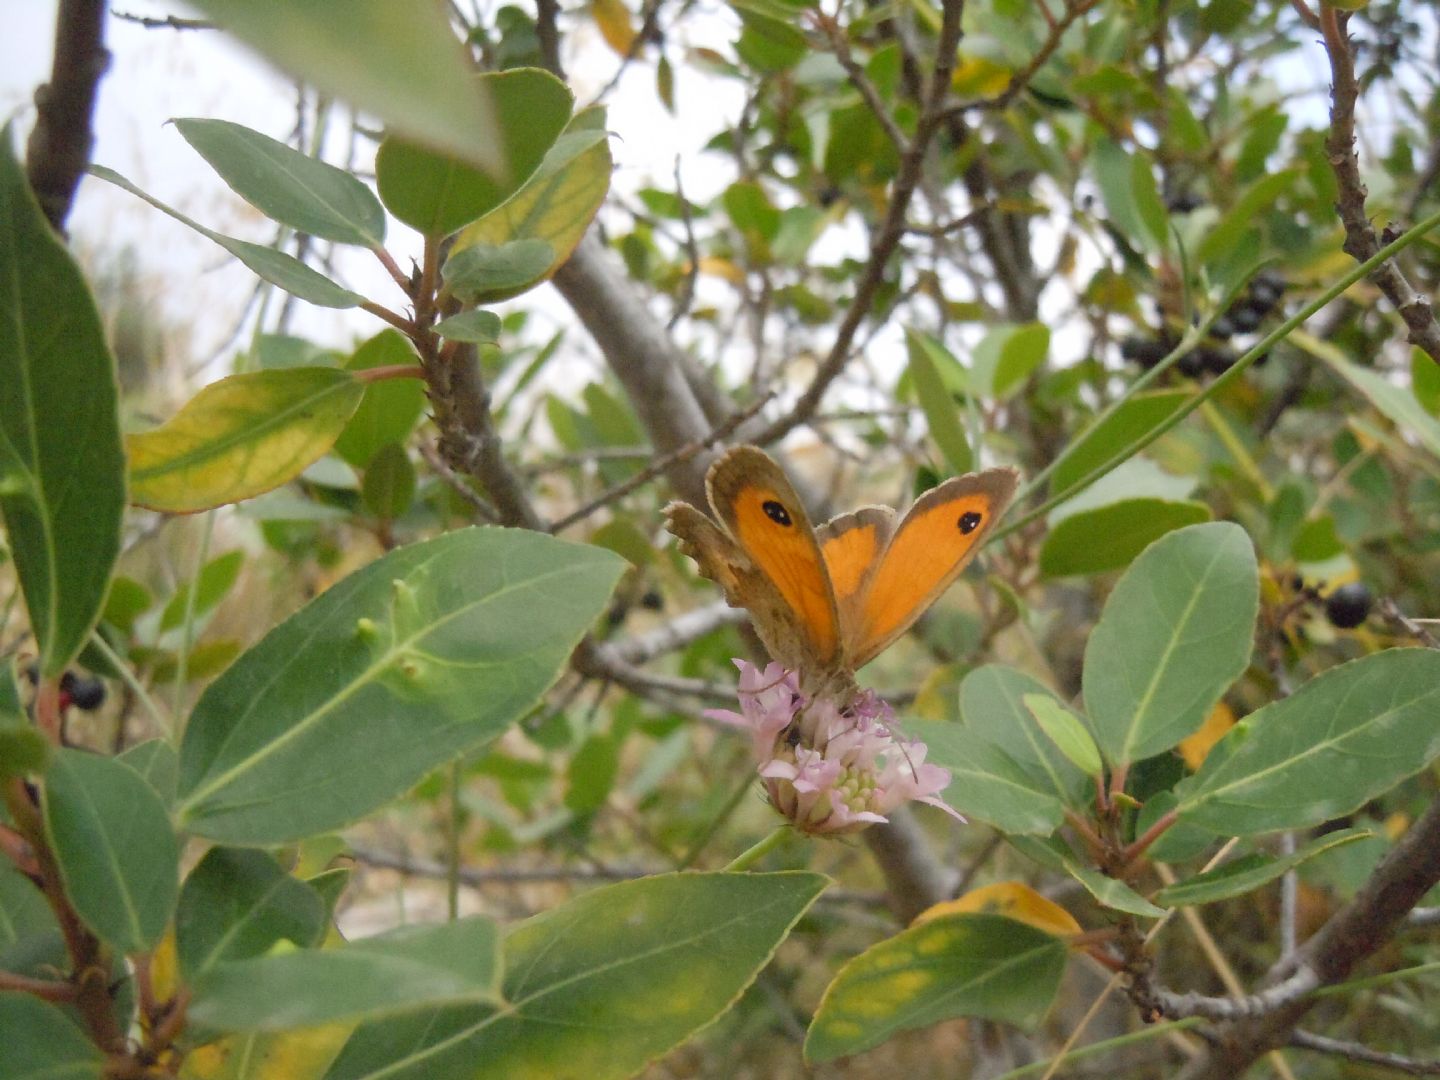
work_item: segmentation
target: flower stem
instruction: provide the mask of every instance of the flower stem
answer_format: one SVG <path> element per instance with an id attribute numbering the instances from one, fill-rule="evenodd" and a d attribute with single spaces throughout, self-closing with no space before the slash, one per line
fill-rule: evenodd
<path id="1" fill-rule="evenodd" d="M 782 824 L 766 837 L 752 846 L 723 868 L 725 872 L 737 872 L 746 870 L 779 845 L 790 831 L 790 826 Z"/>

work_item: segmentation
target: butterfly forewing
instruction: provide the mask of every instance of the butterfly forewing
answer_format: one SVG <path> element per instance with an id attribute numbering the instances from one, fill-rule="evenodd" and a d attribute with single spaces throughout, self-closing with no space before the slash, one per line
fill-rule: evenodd
<path id="1" fill-rule="evenodd" d="M 896 527 L 874 571 L 868 577 L 858 601 L 854 636 L 847 635 L 848 660 L 857 669 L 898 638 L 949 587 L 970 561 L 1014 494 L 1018 479 L 1013 469 L 994 469 L 949 480 L 921 496 Z"/>

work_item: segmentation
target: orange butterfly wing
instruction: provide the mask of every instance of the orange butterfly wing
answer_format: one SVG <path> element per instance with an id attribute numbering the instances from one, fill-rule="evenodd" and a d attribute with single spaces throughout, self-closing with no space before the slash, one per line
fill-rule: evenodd
<path id="1" fill-rule="evenodd" d="M 861 607 L 869 582 L 880 563 L 880 559 L 893 532 L 898 515 L 891 507 L 867 506 L 831 519 L 816 531 L 836 600 L 845 655 L 852 657 L 861 616 Z"/>
<path id="2" fill-rule="evenodd" d="M 706 489 L 713 509 L 741 549 L 768 580 L 792 612 L 803 637 L 804 658 L 811 667 L 833 667 L 840 660 L 840 624 L 835 599 L 820 547 L 802 502 L 778 465 L 758 448 L 743 446 L 728 451 L 709 469 Z M 774 649 L 771 638 L 794 628 L 757 626 L 773 653 L 795 651 Z M 747 601 L 753 615 L 764 615 Z"/>
<path id="3" fill-rule="evenodd" d="M 923 495 L 896 526 L 875 567 L 867 575 L 854 607 L 853 625 L 847 628 L 846 642 L 849 664 L 858 669 L 900 636 L 952 584 L 973 557 L 1014 494 L 1019 475 L 1012 469 L 1002 468 L 950 479 Z"/>

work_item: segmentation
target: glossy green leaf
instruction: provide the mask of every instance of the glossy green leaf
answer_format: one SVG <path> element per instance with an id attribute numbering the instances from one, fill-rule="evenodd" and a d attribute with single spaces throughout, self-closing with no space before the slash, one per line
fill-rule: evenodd
<path id="1" fill-rule="evenodd" d="M 278 66 L 325 92 L 383 120 L 387 126 L 420 142 L 457 155 L 501 175 L 506 169 L 494 108 L 474 79 L 472 61 L 453 31 L 444 8 L 432 4 L 398 5 L 389 0 L 347 0 L 342 33 L 337 32 L 336 11 L 330 0 L 194 0 L 196 6 Z"/>
<path id="2" fill-rule="evenodd" d="M 1024 699 L 1028 696 L 1053 696 L 1045 686 L 1028 675 L 1004 665 L 992 664 L 975 669 L 966 675 L 960 686 L 960 711 L 965 727 L 1001 751 L 1042 790 L 1071 806 L 1088 805 L 1093 792 L 1093 782 L 1071 762 L 1039 726 Z"/>
<path id="3" fill-rule="evenodd" d="M 1065 868 L 1103 906 L 1131 914 L 1152 918 L 1164 917 L 1166 910 L 1148 901 L 1129 886 L 1090 867 L 1066 859 Z"/>
<path id="4" fill-rule="evenodd" d="M 363 385 L 348 372 L 329 368 L 297 368 L 232 375 L 204 388 L 162 427 L 128 436 L 132 501 L 147 508 L 187 514 L 246 499 L 284 484 L 329 450 L 361 400 Z"/>
<path id="5" fill-rule="evenodd" d="M 1137 247 L 1150 249 L 1155 241 L 1142 215 L 1136 193 L 1137 169 L 1130 153 L 1112 139 L 1102 138 L 1096 142 L 1091 158 L 1091 166 L 1104 203 L 1108 220 L 1127 239 Z"/>
<path id="6" fill-rule="evenodd" d="M 445 236 L 489 213 L 517 192 L 536 170 L 569 121 L 574 98 L 562 81 L 539 68 L 517 68 L 506 71 L 485 73 L 477 77 L 494 106 L 508 171 L 504 178 L 474 168 L 453 156 L 437 153 L 402 137 L 388 136 L 382 143 L 376 157 L 376 175 L 380 196 L 391 213 L 429 238 Z"/>
<path id="7" fill-rule="evenodd" d="M 1196 905 L 1216 902 L 1247 894 L 1276 879 L 1307 861 L 1328 851 L 1375 835 L 1364 830 L 1343 830 L 1321 836 L 1288 855 L 1276 856 L 1254 853 L 1242 856 L 1211 870 L 1161 889 L 1154 898 L 1157 902 L 1166 906 Z"/>
<path id="8" fill-rule="evenodd" d="M 1136 216 L 1143 227 L 1150 246 L 1155 250 L 1163 251 L 1169 248 L 1171 239 L 1168 212 L 1159 191 L 1148 155 L 1137 153 L 1132 160 L 1132 184 L 1131 189 L 1135 202 Z"/>
<path id="9" fill-rule="evenodd" d="M 488 1078 L 582 1076 L 589 1080 L 616 1080 L 631 1076 L 725 1012 L 752 981 L 828 882 L 819 874 L 790 872 L 769 874 L 693 873 L 660 875 L 596 889 L 517 925 L 505 939 L 504 1011 L 481 1007 L 448 1009 L 366 1026 L 359 1030 L 327 1074 L 327 1080 L 417 1080 L 453 1076 Z"/>
<path id="10" fill-rule="evenodd" d="M 120 754 L 117 759 L 132 768 L 142 776 L 157 793 L 168 809 L 174 802 L 178 773 L 178 753 L 166 739 L 156 738 L 135 745 Z"/>
<path id="11" fill-rule="evenodd" d="M 1440 458 L 1440 421 L 1431 415 L 1409 389 L 1391 382 L 1378 371 L 1360 367 L 1347 361 L 1335 351 L 1327 350 L 1321 355 L 1335 371 L 1364 394 L 1374 406 L 1401 429 L 1410 433 L 1432 454 Z"/>
<path id="12" fill-rule="evenodd" d="M 1440 415 L 1440 366 L 1417 346 L 1412 349 L 1410 368 L 1412 393 L 1427 413 L 1433 416 Z"/>
<path id="13" fill-rule="evenodd" d="M 236 193 L 271 219 L 290 226 L 300 232 L 336 242 L 378 248 L 385 237 L 385 211 L 372 191 L 351 173 L 297 151 L 286 144 L 241 125 L 217 119 L 184 118 L 173 121 L 178 131 Z"/>
<path id="14" fill-rule="evenodd" d="M 446 287 L 461 301 L 472 304 L 493 302 L 516 294 L 544 280 L 554 261 L 555 251 L 547 241 L 538 239 L 521 239 L 497 245 L 475 243 L 452 255 L 445 265 L 443 274 Z"/>
<path id="15" fill-rule="evenodd" d="M 391 443 L 405 443 L 423 412 L 425 403 L 425 385 L 422 379 L 396 378 L 366 383 L 360 402 L 334 444 L 336 453 L 355 468 L 364 468 L 379 448 Z M 418 365 L 418 358 L 410 341 L 395 329 L 385 329 L 358 346 L 344 366 L 350 372 L 380 367 Z"/>
<path id="16" fill-rule="evenodd" d="M 1102 763 L 1098 749 L 1083 721 L 1049 695 L 1032 693 L 1022 696 L 1024 705 L 1044 732 L 1069 761 L 1087 775 L 1096 776 L 1102 772 Z"/>
<path id="17" fill-rule="evenodd" d="M 261 278 L 301 299 L 318 306 L 336 308 L 355 307 L 364 301 L 364 297 L 335 283 L 296 258 L 278 250 L 227 236 L 209 229 L 144 192 L 115 171 L 98 165 L 90 165 L 90 173 L 125 190 L 200 233 L 227 251 Z"/>
<path id="18" fill-rule="evenodd" d="M 926 419 L 930 435 L 940 449 L 950 470 L 958 475 L 972 471 L 974 459 L 960 416 L 959 406 L 944 383 L 931 357 L 927 344 L 917 332 L 906 329 L 908 359 L 907 371 Z"/>
<path id="19" fill-rule="evenodd" d="M 158 793 L 133 769 L 117 760 L 78 750 L 61 749 L 47 774 L 43 791 L 43 810 L 47 836 L 53 849 L 69 899 L 86 924 L 120 953 L 148 950 L 158 942 L 175 907 L 178 890 L 179 843 Z"/>
<path id="20" fill-rule="evenodd" d="M 1062 801 L 1050 790 L 1049 784 L 1025 771 L 1001 750 L 978 736 L 966 726 L 950 721 L 907 721 L 907 730 L 928 746 L 927 761 L 951 770 L 951 783 L 941 795 L 947 803 L 962 814 L 988 822 L 1004 832 L 1048 835 L 1058 827 L 1063 813 Z"/>
<path id="21" fill-rule="evenodd" d="M 1087 644 L 1082 677 L 1085 707 L 1102 750 L 1112 765 L 1127 764 L 1167 750 L 1198 728 L 1226 688 L 1244 671 L 1250 660 L 1259 595 L 1258 570 L 1253 546 L 1243 529 L 1231 523 L 1209 523 L 1178 529 L 1150 545 L 1131 565 L 1115 587 Z"/>
<path id="22" fill-rule="evenodd" d="M 221 1031 L 277 1031 L 401 1014 L 428 1008 L 465 1003 L 500 1003 L 500 958 L 498 929 L 490 918 L 475 916 L 430 926 L 409 926 L 332 949 L 308 950 L 220 962 L 200 971 L 192 980 L 193 997 L 187 1015 L 193 1021 Z"/>
<path id="23" fill-rule="evenodd" d="M 42 936 L 59 937 L 59 930 L 53 912 L 40 889 L 31 880 L 20 873 L 8 860 L 0 866 L 0 970 L 29 974 L 28 966 L 19 954 L 27 952 L 25 945 Z M 18 951 L 12 948 L 22 943 Z"/>
<path id="24" fill-rule="evenodd" d="M 1028 1029 L 1037 1025 L 1056 996 L 1066 963 L 1066 946 L 1062 940 L 1025 923 L 1001 915 L 962 913 L 931 918 L 875 945 L 847 963 L 827 989 L 807 1034 L 804 1050 L 807 1061 L 818 1064 L 875 1047 L 901 1031 L 925 1027 L 946 1019 L 964 1016 L 1004 1022 Z"/>
<path id="25" fill-rule="evenodd" d="M 389 443 L 373 456 L 366 467 L 362 487 L 362 499 L 367 509 L 377 517 L 386 520 L 393 520 L 404 515 L 413 503 L 416 489 L 416 471 L 404 448 L 397 443 Z"/>
<path id="26" fill-rule="evenodd" d="M 1207 504 L 1191 501 L 1173 501 L 1151 498 L 1134 498 L 1071 514 L 1056 522 L 1047 534 L 1041 548 L 1039 564 L 1042 574 L 1048 577 L 1094 574 L 1119 569 L 1128 565 L 1150 544 L 1171 531 L 1210 520 L 1211 514 Z"/>
<path id="27" fill-rule="evenodd" d="M 1440 652 L 1419 648 L 1386 650 L 1330 669 L 1307 682 L 1290 697 L 1270 703 L 1239 722 L 1213 749 L 1200 770 L 1177 790 L 1180 819 L 1226 835 L 1251 835 L 1274 830 L 1303 828 L 1350 813 L 1424 767 L 1440 753 L 1440 726 L 1434 722 L 1440 703 Z"/>
<path id="28" fill-rule="evenodd" d="M 484 528 L 461 530 L 393 551 L 335 585 L 270 633 L 205 690 L 188 724 L 181 748 L 180 815 L 188 830 L 224 842 L 250 844 L 280 843 L 345 825 L 400 794 L 441 764 L 482 745 L 531 708 L 556 677 L 580 637 L 603 608 L 625 563 L 612 553 L 523 531 Z"/>
<path id="29" fill-rule="evenodd" d="M 191 582 L 182 586 L 166 605 L 160 618 L 160 631 L 165 631 L 179 627 L 185 618 L 192 591 L 194 595 L 193 615 L 198 619 L 217 606 L 234 586 L 244 562 L 244 553 L 238 549 L 224 554 L 209 562 L 203 567 L 198 579 L 198 588 Z"/>
<path id="30" fill-rule="evenodd" d="M 478 344 L 489 344 L 498 342 L 501 334 L 502 324 L 499 316 L 489 311 L 477 309 L 446 318 L 437 323 L 434 328 L 437 333 L 447 340 Z"/>
<path id="31" fill-rule="evenodd" d="M 93 298 L 77 265 L 47 222 L 12 151 L 12 131 L 8 125 L 0 129 L 0 503 L 9 551 L 25 600 L 44 675 L 57 677 L 85 644 L 105 602 L 109 577 L 118 553 L 125 496 L 114 365 Z"/>
<path id="32" fill-rule="evenodd" d="M 317 890 L 287 873 L 271 855 L 252 849 L 213 847 L 190 873 L 181 889 L 175 922 L 176 947 L 181 970 L 190 979 L 219 963 L 262 956 L 283 940 L 303 949 L 317 945 L 326 931 L 328 911 Z"/>
<path id="33" fill-rule="evenodd" d="M 5 1050 L 0 1056 L 0 1080 L 94 1080 L 103 1074 L 104 1056 L 75 1022 L 57 1007 L 28 994 L 11 992 L 0 994 L 0 1046 Z"/>
<path id="34" fill-rule="evenodd" d="M 1089 473 L 1169 419 L 1192 395 L 1186 390 L 1167 390 L 1138 395 L 1121 404 L 1110 417 L 1092 426 L 1070 443 L 1060 455 L 1051 478 L 1050 491 L 1063 494 Z"/>
<path id="35" fill-rule="evenodd" d="M 506 299 L 550 276 L 568 259 L 590 224 L 609 190 L 612 165 L 603 109 L 591 108 L 576 115 L 524 187 L 499 207 L 463 230 L 455 242 L 455 253 L 477 243 L 498 247 L 520 240 L 544 241 L 550 248 L 550 264 L 532 280 L 510 288 L 494 288 L 487 293 L 484 303 Z"/>

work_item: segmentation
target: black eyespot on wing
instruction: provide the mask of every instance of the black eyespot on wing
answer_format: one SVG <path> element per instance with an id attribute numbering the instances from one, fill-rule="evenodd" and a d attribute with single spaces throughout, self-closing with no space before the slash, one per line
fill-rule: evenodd
<path id="1" fill-rule="evenodd" d="M 981 512 L 971 511 L 962 515 L 959 519 L 957 525 L 962 534 L 968 535 L 980 526 L 983 519 Z"/>
<path id="2" fill-rule="evenodd" d="M 792 526 L 792 519 L 789 513 L 781 503 L 775 500 L 767 500 L 762 505 L 762 509 L 769 519 L 782 526 L 787 527 Z"/>

